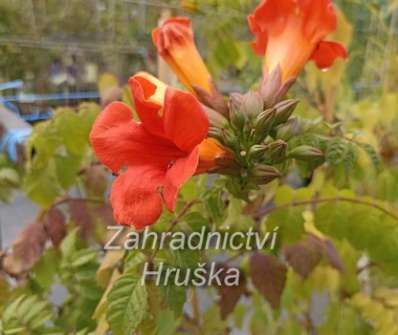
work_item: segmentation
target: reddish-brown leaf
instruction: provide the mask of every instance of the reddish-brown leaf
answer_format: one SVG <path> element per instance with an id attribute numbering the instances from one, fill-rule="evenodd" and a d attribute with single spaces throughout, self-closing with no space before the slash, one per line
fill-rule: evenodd
<path id="1" fill-rule="evenodd" d="M 296 272 L 304 278 L 307 278 L 309 275 L 319 263 L 321 261 L 323 252 L 323 246 L 321 241 L 316 238 L 312 236 L 309 236 L 294 245 L 292 245 L 284 248 L 284 253 L 288 262 Z"/>
<path id="2" fill-rule="evenodd" d="M 70 200 L 68 203 L 69 210 L 71 219 L 76 225 L 80 226 L 81 232 L 83 238 L 87 238 L 93 230 L 94 223 L 90 214 L 90 211 L 87 205 L 85 200 L 79 200 Z"/>
<path id="3" fill-rule="evenodd" d="M 27 273 L 35 264 L 40 258 L 44 250 L 48 236 L 43 226 L 39 221 L 28 225 L 19 235 L 15 242 L 13 244 L 10 251 L 3 258 L 2 266 L 5 271 L 11 275 L 18 277 Z"/>
<path id="4" fill-rule="evenodd" d="M 109 174 L 103 166 L 98 165 L 94 165 L 87 168 L 84 173 L 85 188 L 87 193 L 89 197 L 102 197 L 106 191 L 108 186 L 108 180 L 107 178 Z"/>
<path id="5" fill-rule="evenodd" d="M 275 257 L 258 253 L 254 253 L 250 258 L 250 275 L 254 285 L 270 304 L 274 308 L 279 308 L 281 298 L 286 282 L 286 278 L 287 270 L 286 266 Z"/>
<path id="6" fill-rule="evenodd" d="M 100 219 L 103 224 L 107 226 L 114 225 L 116 224 L 115 220 L 114 220 L 112 208 L 109 204 L 105 204 L 103 205 L 98 207 L 92 208 L 92 212 L 95 217 Z"/>
<path id="7" fill-rule="evenodd" d="M 324 252 L 326 257 L 331 265 L 332 266 L 337 270 L 343 272 L 345 271 L 345 267 L 340 257 L 336 248 L 333 243 L 329 240 L 325 240 L 324 243 Z"/>
<path id="8" fill-rule="evenodd" d="M 321 261 L 324 258 L 336 269 L 340 271 L 344 271 L 344 266 L 333 243 L 329 240 L 323 240 L 314 235 L 311 234 L 299 242 L 291 246 L 284 247 L 284 253 L 288 262 L 296 272 L 304 278 L 307 278 L 314 269 Z"/>
<path id="9" fill-rule="evenodd" d="M 220 311 L 222 319 L 225 320 L 234 310 L 242 295 L 243 295 L 247 292 L 246 283 L 246 279 L 242 271 L 240 271 L 239 281 L 239 285 L 235 286 L 217 286 L 220 297 L 219 303 L 220 307 Z M 224 270 L 224 275 L 230 267 L 224 264 L 219 264 Z M 224 278 L 221 278 L 221 281 L 224 282 Z"/>
<path id="10" fill-rule="evenodd" d="M 43 219 L 43 223 L 46 230 L 54 246 L 58 246 L 65 236 L 66 235 L 65 218 L 63 214 L 59 209 L 55 207 L 51 207 L 49 211 L 46 214 Z"/>

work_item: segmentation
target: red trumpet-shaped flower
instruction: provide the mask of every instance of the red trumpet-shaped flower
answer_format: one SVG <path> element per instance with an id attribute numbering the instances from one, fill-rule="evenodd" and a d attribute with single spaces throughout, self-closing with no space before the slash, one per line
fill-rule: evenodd
<path id="1" fill-rule="evenodd" d="M 323 40 L 326 36 L 336 30 L 337 22 L 335 11 L 331 0 L 264 0 L 248 18 L 249 26 L 256 39 L 252 44 L 254 51 L 260 55 L 265 55 L 264 70 L 270 73 L 280 65 L 284 81 L 297 76 L 308 60 L 314 60 L 319 68 L 325 69 L 331 66 L 337 57 L 346 58 L 348 54 L 342 44 Z"/>
<path id="2" fill-rule="evenodd" d="M 206 138 L 208 130 L 208 120 L 203 108 L 196 98 L 191 94 L 168 87 L 157 79 L 145 73 L 140 73 L 129 79 L 129 84 L 132 90 L 137 112 L 142 122 L 134 122 L 132 111 L 128 106 L 120 102 L 115 102 L 109 105 L 100 115 L 93 126 L 90 136 L 90 140 L 98 159 L 115 173 L 121 172 L 112 186 L 111 201 L 115 218 L 119 223 L 133 226 L 137 229 L 141 229 L 148 225 L 153 224 L 160 216 L 164 204 L 170 211 L 174 210 L 177 197 L 180 188 L 187 180 L 195 174 L 199 163 L 199 144 Z"/>
<path id="3" fill-rule="evenodd" d="M 195 92 L 194 87 L 195 85 L 211 94 L 212 90 L 210 85 L 211 77 L 209 72 L 195 45 L 193 34 L 191 27 L 191 21 L 185 17 L 175 17 L 168 20 L 159 27 L 153 30 L 152 35 L 153 41 L 160 55 L 169 65 L 173 70 L 179 79 L 191 92 Z"/>

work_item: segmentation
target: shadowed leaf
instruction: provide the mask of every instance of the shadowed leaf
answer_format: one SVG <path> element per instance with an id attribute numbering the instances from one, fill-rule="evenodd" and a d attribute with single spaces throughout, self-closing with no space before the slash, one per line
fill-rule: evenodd
<path id="1" fill-rule="evenodd" d="M 42 224 L 40 223 L 32 223 L 25 228 L 20 234 L 16 241 L 13 244 L 9 253 L 5 255 L 2 266 L 5 271 L 14 276 L 19 276 L 24 274 L 29 271 L 40 258 L 43 252 L 48 236 Z"/>
<path id="2" fill-rule="evenodd" d="M 49 236 L 54 246 L 58 246 L 65 236 L 66 235 L 65 218 L 62 212 L 56 207 L 52 207 L 46 214 L 43 219 L 43 222 L 45 229 Z"/>
<path id="3" fill-rule="evenodd" d="M 258 253 L 254 253 L 250 258 L 250 274 L 253 284 L 269 303 L 274 308 L 278 308 L 280 305 L 281 296 L 285 287 L 287 270 L 286 266 L 275 257 Z"/>
<path id="4" fill-rule="evenodd" d="M 68 202 L 70 214 L 72 221 L 81 228 L 81 233 L 83 237 L 87 238 L 92 230 L 93 228 L 93 221 L 90 214 L 89 209 L 86 203 L 86 201 L 82 200 L 72 200 Z"/>
<path id="5" fill-rule="evenodd" d="M 286 257 L 288 262 L 296 272 L 304 278 L 307 278 L 309 275 L 319 263 L 322 258 L 323 246 L 321 241 L 311 236 L 309 236 L 294 245 L 289 246 L 284 249 L 284 253 Z"/>
<path id="6" fill-rule="evenodd" d="M 226 286 L 224 285 L 218 288 L 219 293 L 220 297 L 219 303 L 220 307 L 220 311 L 222 319 L 225 320 L 234 310 L 242 295 L 246 294 L 246 279 L 241 271 L 239 279 L 239 286 Z M 229 266 L 223 265 L 224 270 L 223 274 L 225 274 Z M 221 282 L 225 282 L 223 278 L 221 278 Z"/>

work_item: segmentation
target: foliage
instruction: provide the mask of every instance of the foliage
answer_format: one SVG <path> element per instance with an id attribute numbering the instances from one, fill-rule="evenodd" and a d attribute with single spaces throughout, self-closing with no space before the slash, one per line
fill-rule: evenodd
<path id="1" fill-rule="evenodd" d="M 29 197 L 43 207 L 49 206 L 62 192 L 66 192 L 75 184 L 83 167 L 90 155 L 88 143 L 88 137 L 91 126 L 95 118 L 99 112 L 98 106 L 86 104 L 81 106 L 77 112 L 69 108 L 62 108 L 57 110 L 53 119 L 42 123 L 35 128 L 34 132 L 30 138 L 27 148 L 28 159 L 26 172 L 23 185 L 24 189 Z"/>
<path id="2" fill-rule="evenodd" d="M 0 154 L 0 201 L 4 202 L 8 200 L 13 189 L 17 188 L 20 184 L 21 180 L 20 172 L 18 168 L 11 162 L 8 159 L 4 154 Z"/>

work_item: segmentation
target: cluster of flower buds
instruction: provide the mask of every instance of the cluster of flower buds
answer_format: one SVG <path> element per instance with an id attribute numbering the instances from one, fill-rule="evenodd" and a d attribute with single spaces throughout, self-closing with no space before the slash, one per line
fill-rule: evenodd
<path id="1" fill-rule="evenodd" d="M 290 145 L 289 141 L 295 138 L 305 130 L 306 126 L 304 121 L 292 115 L 298 103 L 297 99 L 285 99 L 286 94 L 295 80 L 282 81 L 281 71 L 279 67 L 270 74 L 266 75 L 258 90 L 249 92 L 245 94 L 233 93 L 229 97 L 226 113 L 224 104 L 217 104 L 223 108 L 218 112 L 225 116 L 224 122 L 213 122 L 209 130 L 209 136 L 216 139 L 224 146 L 230 149 L 236 161 L 235 166 L 227 171 L 239 176 L 244 185 L 264 185 L 283 175 L 283 169 L 287 161 L 292 159 L 306 161 L 322 161 L 324 155 L 320 149 L 307 145 Z M 207 106 L 214 108 L 215 104 L 206 101 Z"/>

